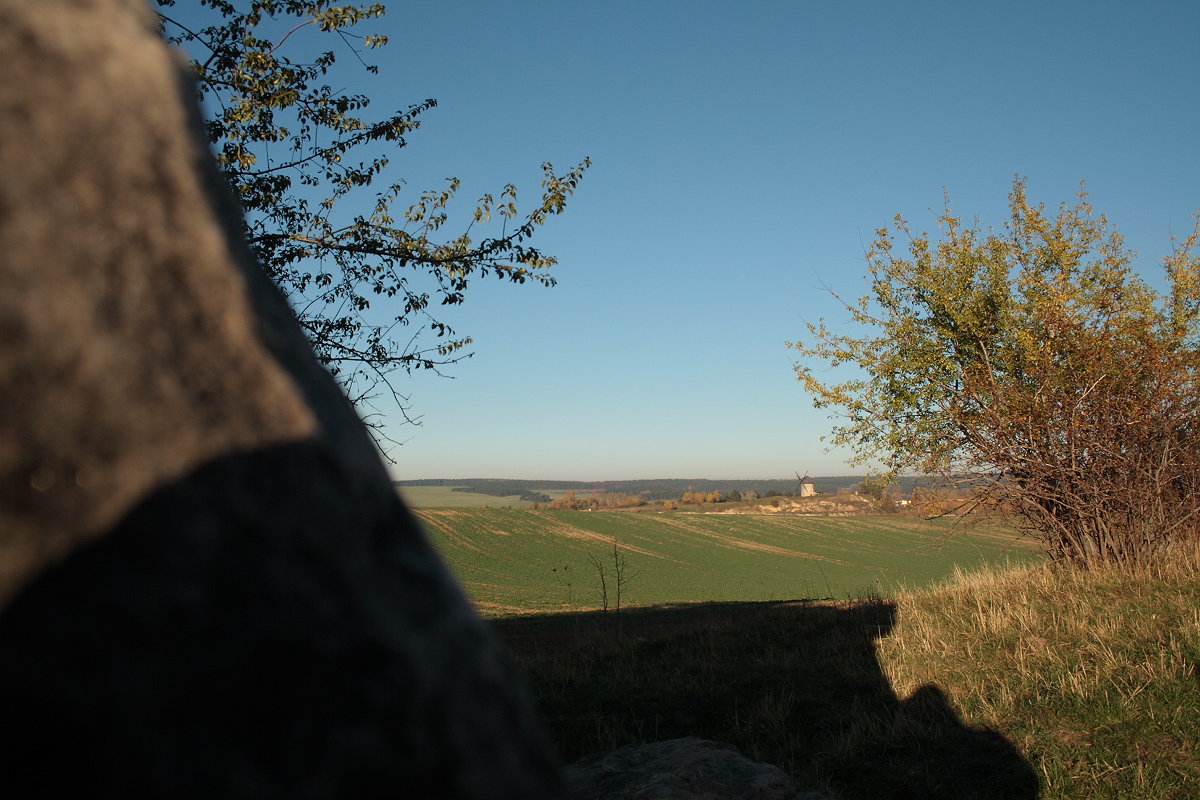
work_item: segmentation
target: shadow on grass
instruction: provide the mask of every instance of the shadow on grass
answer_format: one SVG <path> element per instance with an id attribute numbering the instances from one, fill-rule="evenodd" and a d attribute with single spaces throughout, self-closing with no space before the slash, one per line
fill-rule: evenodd
<path id="1" fill-rule="evenodd" d="M 589 613 L 494 619 L 493 626 L 527 673 L 533 691 L 565 761 L 632 743 L 693 736 L 729 742 L 751 758 L 780 765 L 803 786 L 824 789 L 848 800 L 872 798 L 992 798 L 1010 800 L 1038 797 L 1038 778 L 1009 741 L 997 732 L 966 726 L 943 691 L 929 684 L 905 699 L 897 698 L 877 659 L 875 641 L 890 634 L 896 615 L 894 604 L 878 600 L 839 605 L 800 601 L 764 603 L 714 603 L 627 610 L 620 615 Z"/>

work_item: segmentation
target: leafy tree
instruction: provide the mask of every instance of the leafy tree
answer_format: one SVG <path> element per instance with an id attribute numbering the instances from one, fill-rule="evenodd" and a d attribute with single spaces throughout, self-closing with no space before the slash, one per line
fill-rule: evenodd
<path id="1" fill-rule="evenodd" d="M 879 500 L 887 490 L 889 483 L 887 479 L 877 476 L 870 476 L 863 480 L 858 491 L 861 495 L 874 500 Z"/>
<path id="2" fill-rule="evenodd" d="M 862 483 L 859 489 L 859 494 L 874 501 L 876 508 L 884 512 L 891 512 L 896 510 L 896 503 L 891 491 L 893 485 L 890 476 L 868 476 Z"/>
<path id="3" fill-rule="evenodd" d="M 1085 565 L 1139 561 L 1178 541 L 1200 539 L 1200 260 L 1195 256 L 1200 224 L 1164 258 L 1166 292 L 1157 292 L 1133 272 L 1133 254 L 1104 216 L 1095 214 L 1081 188 L 1077 203 L 1052 213 L 1027 199 L 1025 180 L 1016 179 L 1010 197 L 1011 218 L 1001 231 L 966 224 L 946 207 L 939 221 L 942 236 L 914 235 L 904 218 L 879 231 L 867 254 L 871 294 L 846 306 L 863 334 L 836 334 L 822 321 L 808 326 L 808 341 L 789 345 L 802 357 L 794 367 L 817 407 L 839 409 L 844 419 L 834 430 L 833 442 L 855 448 L 861 463 L 884 463 L 889 477 L 903 470 L 939 474 L 973 488 L 976 503 L 1001 510 L 1039 541 L 1053 560 Z M 856 365 L 856 374 L 838 382 L 816 371 L 819 364 Z"/>
<path id="4" fill-rule="evenodd" d="M 548 507 L 553 510 L 578 510 L 587 507 L 586 499 L 582 499 L 578 498 L 574 490 L 568 490 L 565 494 L 552 502 Z"/>
<path id="5" fill-rule="evenodd" d="M 156 0 L 165 38 L 188 51 L 207 118 L 205 128 L 220 165 L 244 208 L 247 239 L 260 261 L 288 297 L 317 354 L 359 404 L 384 390 L 405 407 L 389 378 L 396 370 L 437 369 L 466 357 L 470 341 L 434 315 L 436 306 L 462 304 L 472 278 L 490 276 L 518 283 L 555 284 L 548 270 L 557 262 L 528 244 L 536 229 L 563 209 L 589 164 L 587 159 L 563 175 L 543 163 L 542 197 L 528 212 L 518 211 L 516 188 L 509 183 L 497 196 L 483 194 L 450 235 L 450 209 L 461 183 L 455 178 L 399 207 L 405 194 L 404 180 L 384 177 L 392 156 L 420 126 L 422 114 L 437 106 L 432 98 L 374 120 L 363 116 L 372 102 L 366 94 L 347 94 L 328 85 L 339 51 L 362 62 L 362 52 L 386 45 L 386 35 L 353 33 L 358 25 L 384 16 L 383 3 L 335 5 L 331 0 L 200 0 L 185 15 L 174 15 L 175 0 Z M 301 29 L 315 29 L 330 37 L 330 50 L 307 54 L 292 52 Z M 371 307 L 386 298 L 386 311 Z"/>

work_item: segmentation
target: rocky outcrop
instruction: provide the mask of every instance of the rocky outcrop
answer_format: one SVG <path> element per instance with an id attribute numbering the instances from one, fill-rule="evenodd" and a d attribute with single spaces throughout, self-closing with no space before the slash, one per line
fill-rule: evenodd
<path id="1" fill-rule="evenodd" d="M 323 798 L 327 797 L 554 798 L 562 796 L 561 775 L 509 666 L 396 496 L 370 438 L 333 381 L 314 359 L 284 300 L 252 259 L 241 237 L 240 216 L 210 158 L 187 74 L 162 43 L 145 0 L 0 0 L 0 51 L 6 69 L 0 99 L 0 499 L 0 766 L 5 796 Z"/>
<path id="2" fill-rule="evenodd" d="M 800 792 L 791 778 L 779 768 L 769 764 L 753 762 L 742 755 L 731 745 L 689 737 L 640 745 L 630 745 L 608 753 L 584 757 L 567 767 L 568 781 L 578 800 L 822 800 L 825 796 L 816 792 Z"/>

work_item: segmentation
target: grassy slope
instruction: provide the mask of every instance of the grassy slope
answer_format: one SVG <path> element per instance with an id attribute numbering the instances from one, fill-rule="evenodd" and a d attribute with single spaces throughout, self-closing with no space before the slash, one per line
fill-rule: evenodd
<path id="1" fill-rule="evenodd" d="M 695 735 L 731 742 L 753 757 L 782 765 L 804 786 L 824 788 L 843 798 L 1200 798 L 1200 555 L 1154 572 L 1077 575 L 1038 567 L 980 573 L 894 599 L 818 605 L 766 603 L 712 604 L 610 615 L 567 615 L 502 619 L 493 622 L 526 671 L 565 760 L 632 742 Z"/>
<path id="2" fill-rule="evenodd" d="M 797 598 L 861 596 L 865 591 L 893 591 L 902 584 L 923 585 L 951 574 L 954 569 L 1007 560 L 1028 561 L 1035 556 L 1006 529 L 969 528 L 954 537 L 952 523 L 936 524 L 905 517 L 858 517 L 828 518 L 785 515 L 636 514 L 600 512 L 446 509 L 417 510 L 434 542 L 484 614 L 593 608 L 600 606 L 599 580 L 589 555 L 600 559 L 611 572 L 611 544 L 616 539 L 634 577 L 623 589 L 625 606 L 691 601 L 778 600 Z M 610 602 L 615 591 L 609 574 Z"/>
<path id="3" fill-rule="evenodd" d="M 969 720 L 996 728 L 1017 745 L 1043 782 L 1046 797 L 1097 798 L 1200 798 L 1200 577 L 1195 558 L 1150 571 L 1083 574 L 1035 569 L 1012 573 L 985 573 L 958 580 L 933 592 L 902 596 L 897 604 L 900 621 L 894 635 L 881 642 L 881 661 L 897 692 L 907 693 L 929 684 L 943 685 Z"/>

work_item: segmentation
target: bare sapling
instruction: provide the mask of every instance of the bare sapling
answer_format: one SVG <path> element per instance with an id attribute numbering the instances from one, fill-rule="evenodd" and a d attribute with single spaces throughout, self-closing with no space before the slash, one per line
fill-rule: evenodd
<path id="1" fill-rule="evenodd" d="M 602 604 L 602 612 L 607 613 L 609 606 L 608 584 L 607 581 L 608 576 L 607 572 L 607 568 L 604 562 L 592 553 L 588 553 L 588 559 L 596 571 L 598 577 L 600 588 Z"/>
<path id="2" fill-rule="evenodd" d="M 612 544 L 612 556 L 615 590 L 615 613 L 620 614 L 622 603 L 623 587 L 635 577 L 636 573 L 630 572 L 626 557 L 620 549 L 615 538 Z"/>

